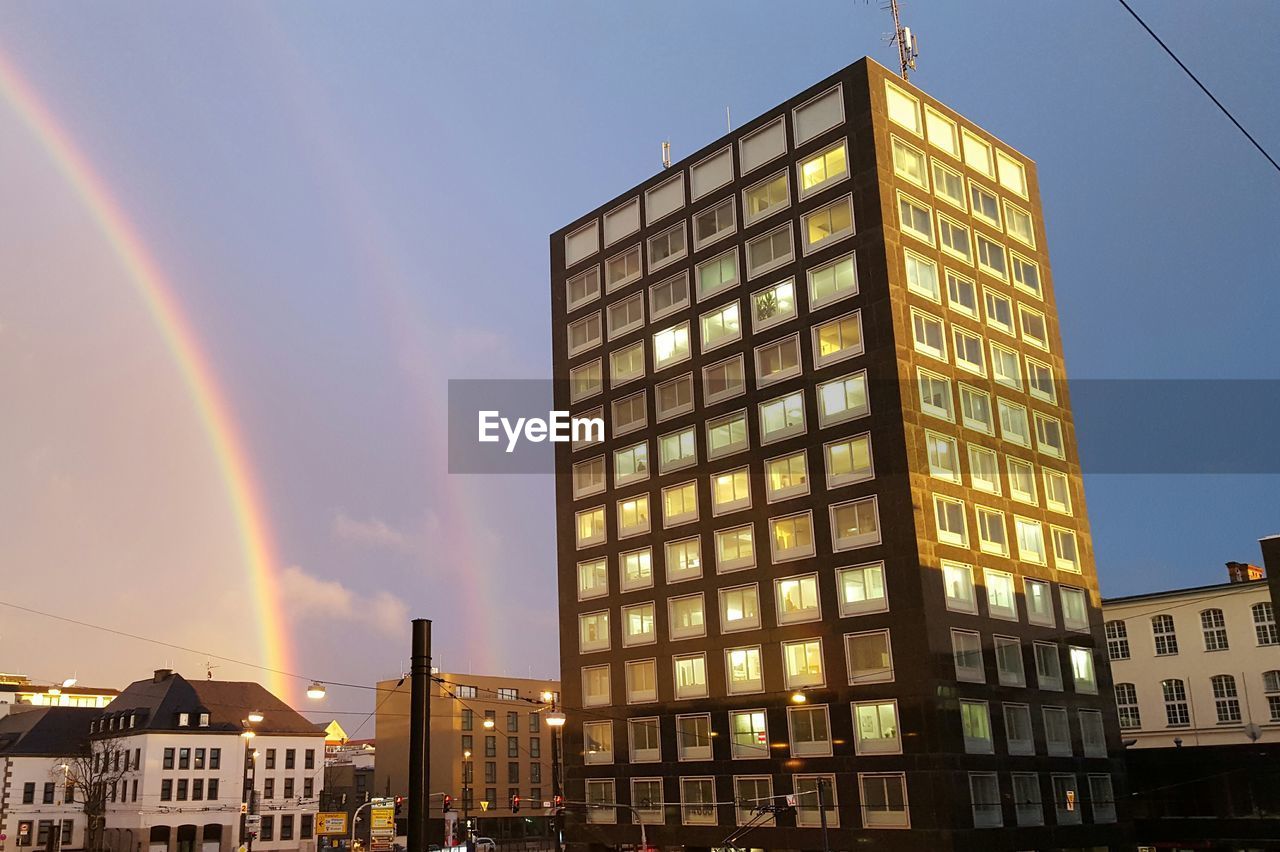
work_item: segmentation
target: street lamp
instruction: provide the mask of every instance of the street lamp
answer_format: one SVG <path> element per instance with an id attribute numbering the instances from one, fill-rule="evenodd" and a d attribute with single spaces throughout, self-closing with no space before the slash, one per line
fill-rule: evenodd
<path id="1" fill-rule="evenodd" d="M 469 812 L 471 793 L 471 778 L 472 768 L 470 763 L 472 755 L 471 750 L 464 750 L 463 754 L 464 758 L 463 777 L 462 802 L 464 821 L 464 840 L 470 841 L 470 829 Z"/>
<path id="2" fill-rule="evenodd" d="M 562 801 L 562 795 L 560 769 L 560 738 L 562 729 L 567 720 L 566 714 L 556 708 L 555 693 L 548 691 L 542 694 L 542 701 L 551 708 L 544 714 L 544 718 L 551 731 L 552 784 L 554 801 Z M 553 826 L 555 847 L 556 852 L 561 852 L 561 815 L 558 809 L 553 816 L 554 822 Z"/>
<path id="3" fill-rule="evenodd" d="M 248 852 L 252 852 L 253 835 L 249 830 L 249 816 L 258 814 L 255 786 L 256 752 L 252 746 L 256 733 L 250 726 L 263 720 L 263 713 L 253 710 L 242 723 L 243 729 L 241 733 L 245 748 L 244 753 L 242 805 L 240 821 L 240 842 Z"/>
<path id="4" fill-rule="evenodd" d="M 264 719 L 264 714 L 260 711 L 254 710 L 249 713 L 248 718 L 248 722 L 256 724 L 261 723 Z"/>
<path id="5" fill-rule="evenodd" d="M 325 698 L 327 690 L 325 685 L 318 681 L 313 681 L 307 689 L 306 694 L 309 699 L 317 700 Z"/>
<path id="6" fill-rule="evenodd" d="M 495 726 L 495 720 L 491 717 L 486 717 L 483 723 L 483 727 L 488 730 L 492 730 Z"/>

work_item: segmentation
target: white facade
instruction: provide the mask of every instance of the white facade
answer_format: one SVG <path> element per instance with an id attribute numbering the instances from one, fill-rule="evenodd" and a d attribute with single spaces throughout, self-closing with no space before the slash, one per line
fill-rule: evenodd
<path id="1" fill-rule="evenodd" d="M 1251 742 L 1280 742 L 1280 637 L 1267 581 L 1255 580 L 1102 601 L 1107 640 L 1123 738 L 1137 740 L 1133 747 L 1160 747 L 1247 744 Z"/>
<path id="2" fill-rule="evenodd" d="M 85 848 L 86 832 L 86 819 L 78 804 L 66 802 L 66 775 L 59 759 L 43 756 L 0 756 L 3 786 L 0 790 L 0 833 L 6 838 L 0 841 L 0 851 L 53 848 L 67 850 L 79 850 Z M 49 843 L 51 832 L 56 834 Z"/>
<path id="3" fill-rule="evenodd" d="M 107 847 L 118 852 L 226 852 L 239 846 L 247 742 L 252 746 L 260 825 L 252 848 L 266 852 L 315 849 L 314 823 L 323 784 L 324 742 L 322 734 L 311 736 L 261 734 L 249 741 L 234 732 L 194 731 L 190 733 L 145 731 L 116 738 L 134 768 L 122 782 L 123 790 L 107 802 Z"/>

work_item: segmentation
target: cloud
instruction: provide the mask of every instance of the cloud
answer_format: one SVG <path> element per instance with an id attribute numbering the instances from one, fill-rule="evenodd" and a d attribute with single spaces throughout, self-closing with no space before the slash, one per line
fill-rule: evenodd
<path id="1" fill-rule="evenodd" d="M 338 581 L 315 577 L 297 566 L 288 566 L 282 572 L 279 579 L 280 597 L 290 616 L 297 620 L 314 620 L 358 622 L 398 637 L 403 626 L 409 620 L 407 604 L 388 592 L 380 590 L 368 595 L 363 595 L 348 588 Z"/>
<path id="2" fill-rule="evenodd" d="M 400 552 L 412 552 L 415 548 L 415 543 L 410 535 L 377 518 L 362 520 L 351 517 L 344 512 L 340 511 L 334 515 L 331 526 L 331 533 L 338 540 L 355 544 Z"/>

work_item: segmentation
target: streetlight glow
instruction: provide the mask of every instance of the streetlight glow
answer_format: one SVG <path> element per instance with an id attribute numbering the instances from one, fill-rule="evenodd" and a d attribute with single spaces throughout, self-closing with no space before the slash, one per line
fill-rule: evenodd
<path id="1" fill-rule="evenodd" d="M 495 722 L 493 718 L 486 718 L 483 723 L 483 727 L 486 729 L 493 729 L 495 726 Z"/>
<path id="2" fill-rule="evenodd" d="M 564 726 L 566 722 L 566 715 L 560 711 L 552 711 L 545 714 L 544 718 L 547 724 L 554 728 L 558 728 Z"/>
<path id="3" fill-rule="evenodd" d="M 250 712 L 248 716 L 248 721 L 252 723 L 261 723 L 264 719 L 263 712 L 255 710 Z"/>
<path id="4" fill-rule="evenodd" d="M 306 695 L 310 699 L 316 700 L 323 699 L 326 695 L 327 690 L 324 684 L 318 681 L 313 681 L 306 691 Z"/>
<path id="5" fill-rule="evenodd" d="M 62 688 L 69 688 L 75 686 L 78 681 L 75 677 L 65 679 L 62 683 Z"/>

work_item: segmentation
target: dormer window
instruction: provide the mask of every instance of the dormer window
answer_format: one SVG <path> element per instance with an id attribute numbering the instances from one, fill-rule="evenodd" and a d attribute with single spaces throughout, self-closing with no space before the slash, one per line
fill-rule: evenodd
<path id="1" fill-rule="evenodd" d="M 128 717 L 128 727 L 131 729 L 135 727 L 136 719 L 136 714 L 130 713 Z"/>
<path id="2" fill-rule="evenodd" d="M 178 713 L 178 727 L 188 727 L 190 724 L 190 713 Z"/>
<path id="3" fill-rule="evenodd" d="M 201 712 L 198 717 L 198 727 L 208 727 L 210 719 L 210 714 L 207 712 Z"/>

